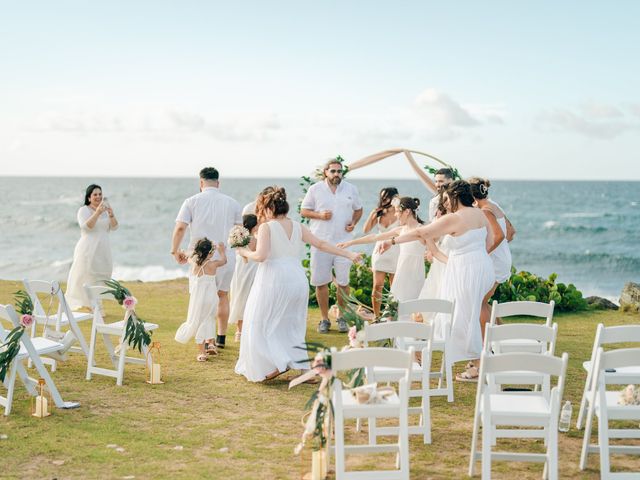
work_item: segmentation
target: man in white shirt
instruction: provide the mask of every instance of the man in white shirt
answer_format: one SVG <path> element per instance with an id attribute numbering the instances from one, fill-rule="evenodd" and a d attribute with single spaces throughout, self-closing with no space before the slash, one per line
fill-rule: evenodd
<path id="1" fill-rule="evenodd" d="M 363 212 L 358 190 L 354 185 L 342 180 L 343 169 L 341 163 L 335 159 L 331 159 L 324 165 L 323 172 L 324 180 L 316 183 L 309 188 L 301 206 L 301 216 L 310 219 L 310 231 L 321 239 L 334 244 L 349 240 L 353 231 Z M 319 251 L 312 247 L 310 267 L 311 273 L 311 285 L 316 287 L 316 295 L 322 318 L 318 327 L 319 333 L 328 333 L 330 326 L 328 317 L 329 285 L 332 279 L 332 268 L 335 273 L 335 278 L 338 289 L 338 306 L 344 305 L 341 293 L 349 294 L 349 274 L 352 262 L 347 259 Z M 343 333 L 349 331 L 346 322 L 340 317 L 337 321 L 339 331 Z"/>
<path id="2" fill-rule="evenodd" d="M 429 218 L 429 222 L 433 222 L 436 218 L 437 208 L 439 201 L 439 194 L 445 190 L 449 184 L 453 183 L 453 173 L 450 168 L 441 168 L 434 174 L 434 187 L 436 188 L 431 190 L 434 191 L 435 195 L 430 201 L 428 214 Z"/>
<path id="3" fill-rule="evenodd" d="M 189 252 L 198 240 L 204 237 L 208 238 L 215 244 L 222 242 L 228 247 L 228 233 L 234 225 L 242 225 L 241 208 L 237 201 L 219 191 L 219 174 L 216 168 L 207 167 L 200 170 L 200 192 L 184 201 L 177 216 L 172 238 L 171 253 L 179 264 L 185 264 L 188 258 L 186 253 L 180 250 L 180 246 L 188 226 L 190 233 Z M 216 278 L 219 300 L 217 315 L 218 331 L 215 343 L 217 347 L 224 348 L 229 314 L 229 302 L 228 293 L 235 266 L 235 255 L 227 255 L 227 264 L 217 269 Z M 211 343 L 214 339 L 207 339 L 207 343 Z"/>

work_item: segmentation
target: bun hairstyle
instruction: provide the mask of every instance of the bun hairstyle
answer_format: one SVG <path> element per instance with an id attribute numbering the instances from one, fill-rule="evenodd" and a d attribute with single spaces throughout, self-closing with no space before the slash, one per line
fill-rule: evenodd
<path id="1" fill-rule="evenodd" d="M 198 240 L 195 246 L 191 257 L 193 258 L 197 266 L 202 266 L 210 254 L 215 248 L 214 244 L 207 238 L 205 237 Z"/>
<path id="2" fill-rule="evenodd" d="M 474 198 L 479 200 L 486 199 L 489 193 L 490 181 L 479 177 L 473 177 L 468 180 L 471 186 L 472 193 Z"/>
<path id="3" fill-rule="evenodd" d="M 102 190 L 102 189 L 99 185 L 95 184 L 90 184 L 86 189 L 84 200 L 84 204 L 85 206 L 90 205 L 90 198 L 92 194 L 95 189 L 99 189 Z"/>
<path id="4" fill-rule="evenodd" d="M 242 218 L 243 227 L 247 229 L 250 232 L 255 228 L 258 223 L 258 220 L 256 215 L 252 214 L 245 214 Z"/>
<path id="5" fill-rule="evenodd" d="M 381 217 L 392 205 L 392 201 L 394 197 L 398 196 L 398 189 L 395 187 L 386 187 L 380 190 L 378 203 L 377 208 L 376 216 Z"/>
<path id="6" fill-rule="evenodd" d="M 284 187 L 274 186 L 269 188 L 271 190 L 264 189 L 262 193 L 259 195 L 256 207 L 256 211 L 263 215 L 267 210 L 271 212 L 274 217 L 285 215 L 289 212 L 289 205 L 287 201 L 286 192 Z"/>
<path id="7" fill-rule="evenodd" d="M 449 198 L 451 208 L 451 212 L 455 212 L 459 209 L 461 205 L 468 207 L 472 207 L 475 201 L 470 183 L 464 180 L 458 180 L 453 182 L 446 188 L 445 192 Z"/>
<path id="8" fill-rule="evenodd" d="M 412 213 L 412 214 L 420 224 L 424 223 L 419 217 L 417 212 L 420 205 L 420 201 L 419 198 L 407 197 L 401 197 L 399 201 L 399 206 L 398 208 L 402 211 L 409 209 Z"/>

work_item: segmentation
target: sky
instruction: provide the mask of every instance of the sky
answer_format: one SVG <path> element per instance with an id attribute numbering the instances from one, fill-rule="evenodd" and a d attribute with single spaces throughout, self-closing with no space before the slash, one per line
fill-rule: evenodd
<path id="1" fill-rule="evenodd" d="M 326 159 L 339 154 L 349 162 L 388 148 L 407 148 L 427 152 L 458 168 L 465 175 L 480 175 L 491 179 L 596 180 L 640 180 L 640 1 L 562 1 L 272 1 L 118 0 L 86 2 L 65 0 L 16 2 L 0 0 L 0 175 L 195 177 L 202 166 L 215 166 L 226 177 L 296 177 L 307 174 Z M 413 174 L 402 157 L 393 157 L 354 173 L 361 178 L 411 178 Z"/>

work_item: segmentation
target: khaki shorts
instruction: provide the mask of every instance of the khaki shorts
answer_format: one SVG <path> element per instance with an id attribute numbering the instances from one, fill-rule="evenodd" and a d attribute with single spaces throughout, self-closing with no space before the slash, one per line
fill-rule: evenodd
<path id="1" fill-rule="evenodd" d="M 348 286 L 350 270 L 352 263 L 349 259 L 339 256 L 320 251 L 315 248 L 311 248 L 310 268 L 311 272 L 311 277 L 310 282 L 312 286 L 320 286 L 329 284 L 333 281 L 332 269 L 334 270 L 336 282 L 340 286 Z"/>

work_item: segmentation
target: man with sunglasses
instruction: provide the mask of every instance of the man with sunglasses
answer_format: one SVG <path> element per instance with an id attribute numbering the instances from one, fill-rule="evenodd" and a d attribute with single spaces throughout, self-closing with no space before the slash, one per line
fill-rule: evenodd
<path id="1" fill-rule="evenodd" d="M 310 187 L 301 205 L 301 216 L 310 219 L 310 229 L 312 233 L 323 240 L 335 244 L 349 240 L 352 232 L 362 215 L 363 209 L 357 188 L 352 184 L 343 180 L 343 165 L 335 159 L 329 159 L 323 167 L 323 179 Z M 341 292 L 349 294 L 349 275 L 351 263 L 348 259 L 319 251 L 312 247 L 310 267 L 311 273 L 311 285 L 316 287 L 316 295 L 322 318 L 318 326 L 319 333 L 329 333 L 330 323 L 328 318 L 329 284 L 332 280 L 332 269 L 333 269 L 338 290 L 338 304 L 341 308 L 343 304 Z M 337 320 L 338 331 L 344 333 L 348 331 L 348 326 L 340 316 Z"/>

